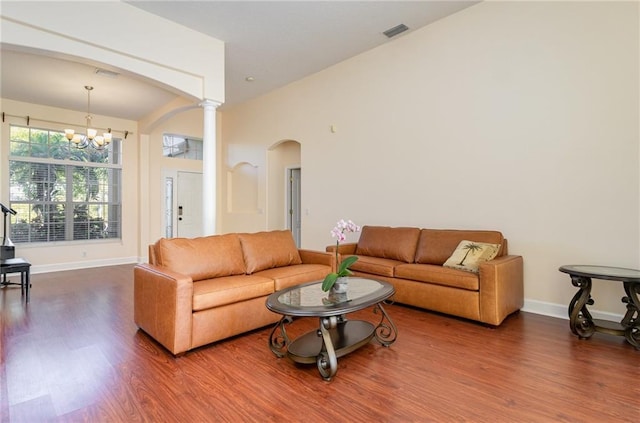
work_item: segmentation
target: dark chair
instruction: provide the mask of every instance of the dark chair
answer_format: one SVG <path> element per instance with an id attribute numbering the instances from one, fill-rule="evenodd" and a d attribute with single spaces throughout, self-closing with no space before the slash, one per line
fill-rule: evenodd
<path id="1" fill-rule="evenodd" d="M 26 302 L 29 303 L 29 290 L 31 286 L 30 279 L 30 270 L 31 264 L 22 258 L 10 258 L 0 260 L 0 276 L 2 276 L 2 280 L 0 282 L 0 286 L 4 287 L 10 285 L 20 285 L 22 294 L 26 299 Z M 7 275 L 12 273 L 20 273 L 20 284 L 12 282 L 7 280 Z"/>

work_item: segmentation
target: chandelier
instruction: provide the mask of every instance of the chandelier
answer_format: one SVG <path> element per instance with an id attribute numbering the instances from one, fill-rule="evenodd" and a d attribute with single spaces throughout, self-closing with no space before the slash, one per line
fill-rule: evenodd
<path id="1" fill-rule="evenodd" d="M 87 106 L 86 127 L 85 134 L 76 134 L 73 129 L 65 129 L 65 136 L 68 140 L 70 145 L 74 145 L 77 149 L 83 149 L 89 146 L 89 145 L 98 150 L 102 150 L 109 145 L 112 139 L 111 129 L 109 128 L 107 132 L 97 136 L 97 130 L 90 127 L 92 118 L 90 110 L 90 94 L 93 89 L 93 86 L 83 86 L 87 92 Z"/>

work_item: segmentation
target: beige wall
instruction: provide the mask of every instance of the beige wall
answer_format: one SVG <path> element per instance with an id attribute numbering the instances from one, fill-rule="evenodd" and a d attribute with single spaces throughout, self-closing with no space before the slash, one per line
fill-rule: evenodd
<path id="1" fill-rule="evenodd" d="M 404 225 L 437 228 L 500 229 L 509 240 L 511 252 L 524 256 L 526 308 L 566 317 L 566 306 L 575 291 L 568 277 L 557 270 L 562 264 L 587 263 L 640 268 L 640 201 L 638 3 L 597 2 L 484 2 L 255 100 L 222 113 L 223 161 L 256 163 L 265 179 L 267 150 L 276 140 L 293 139 L 301 143 L 303 190 L 303 247 L 320 249 L 332 242 L 328 232 L 339 218 L 352 219 L 359 224 Z M 596 281 L 594 310 L 622 314 L 620 283 Z M 226 215 L 221 229 L 266 225 L 266 218 Z M 261 198 L 263 208 L 269 199 Z"/>
<path id="2" fill-rule="evenodd" d="M 351 218 L 359 224 L 409 225 L 423 227 L 500 229 L 509 240 L 511 252 L 525 256 L 526 308 L 550 314 L 566 315 L 566 305 L 575 291 L 567 277 L 556 270 L 560 264 L 593 263 L 640 268 L 640 195 L 638 7 L 638 3 L 535 3 L 484 2 L 256 100 L 219 113 L 219 224 L 220 232 L 273 229 L 283 223 L 278 204 L 284 200 L 273 179 L 292 161 L 279 156 L 275 159 L 269 149 L 282 140 L 300 141 L 303 188 L 303 247 L 322 249 L 333 241 L 328 232 L 339 218 Z M 146 245 L 162 235 L 162 169 L 189 170 L 200 164 L 169 161 L 158 156 L 163 131 L 202 136 L 202 109 L 193 109 L 156 124 L 144 124 L 154 129 L 127 139 L 124 144 L 125 178 L 123 242 L 89 245 L 72 245 L 52 248 L 24 247 L 19 254 L 42 263 L 41 270 L 116 262 L 146 256 Z M 226 214 L 226 172 L 241 162 L 258 167 L 257 213 Z M 52 120 L 82 122 L 85 114 L 2 100 L 2 111 L 18 115 L 46 114 Z M 619 283 L 595 282 L 596 309 L 621 314 Z M 5 159 L 0 170 L 0 199 L 8 199 Z M 3 123 L 0 157 L 6 158 L 8 125 Z M 105 117 L 112 127 L 128 128 L 137 123 Z M 85 263 L 80 253 L 90 251 Z"/>

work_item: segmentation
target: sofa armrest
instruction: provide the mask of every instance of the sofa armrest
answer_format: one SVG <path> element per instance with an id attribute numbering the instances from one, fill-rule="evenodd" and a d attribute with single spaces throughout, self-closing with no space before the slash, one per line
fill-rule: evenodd
<path id="1" fill-rule="evenodd" d="M 524 301 L 523 274 L 523 257 L 514 255 L 505 255 L 479 265 L 480 321 L 497 326 L 510 314 L 522 308 Z"/>
<path id="2" fill-rule="evenodd" d="M 191 277 L 175 272 L 160 266 L 148 264 L 139 264 L 134 267 L 134 320 L 137 326 L 143 330 L 175 355 L 185 352 L 191 348 L 193 290 L 193 282 Z"/>
<path id="3" fill-rule="evenodd" d="M 335 256 L 332 254 L 326 252 L 310 250 L 303 249 L 299 249 L 300 258 L 303 264 L 320 264 L 329 266 L 333 269 L 335 265 Z"/>
<path id="4" fill-rule="evenodd" d="M 356 251 L 357 245 L 357 243 L 343 243 L 345 244 L 340 244 L 338 247 L 338 254 L 345 255 L 354 255 Z M 330 245 L 326 247 L 326 251 L 331 253 L 335 253 L 336 247 L 336 245 Z"/>
<path id="5" fill-rule="evenodd" d="M 342 261 L 342 256 L 349 256 L 354 255 L 357 247 L 357 243 L 347 243 L 343 244 L 335 245 L 330 245 L 326 247 L 326 251 L 334 257 L 333 260 L 332 272 L 337 272 L 338 266 Z M 338 252 L 336 261 L 336 246 Z"/>

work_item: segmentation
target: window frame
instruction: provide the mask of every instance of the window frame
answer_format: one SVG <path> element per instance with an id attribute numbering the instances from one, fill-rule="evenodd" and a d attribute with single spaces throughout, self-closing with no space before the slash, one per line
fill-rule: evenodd
<path id="1" fill-rule="evenodd" d="M 190 160 L 199 161 L 203 161 L 203 155 L 204 143 L 203 139 L 196 137 L 171 133 L 163 133 L 162 138 L 162 154 L 164 158 Z M 185 148 L 181 148 L 181 145 L 185 145 Z M 189 143 L 193 143 L 192 147 Z"/>
<path id="2" fill-rule="evenodd" d="M 53 128 L 42 128 L 13 124 L 9 124 L 9 149 L 7 161 L 8 165 L 9 201 L 13 208 L 24 209 L 26 204 L 29 216 L 12 215 L 9 223 L 8 234 L 14 244 L 25 246 L 45 246 L 55 244 L 74 244 L 90 242 L 122 242 L 122 206 L 123 190 L 122 139 L 114 138 L 111 144 L 104 152 L 109 163 L 90 161 L 98 153 L 89 151 L 84 153 L 75 152 L 75 147 L 67 144 L 65 158 L 57 158 L 51 152 L 52 137 L 64 153 L 60 136 L 64 137 L 64 132 Z M 57 182 L 51 179 L 51 170 L 56 166 L 62 166 L 64 173 L 64 181 L 57 186 L 64 187 L 64 200 L 53 201 L 52 198 L 29 198 L 29 194 L 21 198 L 16 198 L 14 188 L 16 181 L 13 175 L 13 163 L 25 163 L 31 165 L 47 165 L 47 180 L 34 182 L 48 185 Z M 40 224 L 49 226 L 44 232 L 46 239 L 34 239 L 32 232 L 34 222 L 33 205 L 43 206 L 60 205 L 64 213 L 64 239 L 54 239 L 60 236 L 60 232 L 56 233 L 54 226 L 55 222 L 50 215 Z M 92 168 L 105 170 L 107 174 L 95 176 L 100 179 L 107 178 L 107 183 L 99 184 L 93 200 L 88 197 L 91 184 L 88 173 L 81 188 L 87 196 L 84 201 L 77 201 L 74 174 L 78 172 L 85 173 Z M 33 145 L 38 143 L 42 146 L 42 140 L 33 140 L 32 131 L 47 131 L 47 157 L 33 157 Z M 14 226 L 26 223 L 28 233 L 26 241 L 14 235 Z M 27 140 L 14 139 L 14 128 L 27 129 Z M 14 155 L 14 145 L 25 144 L 26 155 Z M 78 217 L 79 211 L 95 210 L 98 206 L 97 219 L 87 211 L 86 220 Z M 103 230 L 97 230 L 107 236 L 92 236 L 92 223 L 94 228 L 102 226 Z M 86 224 L 84 233 L 77 231 L 76 227 Z M 100 202 L 99 197 L 106 195 L 107 199 Z M 82 239 L 75 239 L 78 233 L 82 235 Z M 101 193 L 100 186 L 105 187 Z M 21 218 L 27 222 L 20 222 Z"/>

